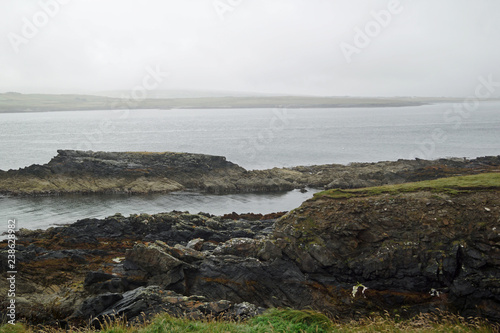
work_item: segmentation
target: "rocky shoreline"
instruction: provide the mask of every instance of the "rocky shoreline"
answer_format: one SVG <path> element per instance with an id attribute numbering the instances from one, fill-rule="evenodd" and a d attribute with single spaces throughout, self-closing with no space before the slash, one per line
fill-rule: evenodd
<path id="1" fill-rule="evenodd" d="M 19 263 L 17 308 L 20 317 L 28 322 L 59 325 L 85 323 L 93 318 L 95 324 L 107 315 L 122 315 L 133 321 L 148 318 L 155 313 L 163 312 L 195 318 L 218 317 L 238 319 L 253 316 L 270 307 L 312 308 L 339 318 L 356 318 L 386 311 L 405 317 L 438 309 L 500 322 L 500 183 L 498 173 L 491 173 L 491 182 L 481 187 L 459 187 L 386 193 L 380 192 L 346 195 L 342 197 L 326 194 L 316 196 L 291 212 L 265 216 L 229 214 L 223 217 L 202 213 L 173 212 L 151 215 L 111 216 L 105 219 L 84 219 L 70 225 L 41 231 L 19 230 L 17 256 Z M 6 243 L 2 242 L 0 265 L 6 267 Z M 8 287 L 4 271 L 0 284 L 2 292 Z"/>
<path id="2" fill-rule="evenodd" d="M 120 152 L 103 152 L 59 150 L 57 155 L 46 165 L 34 165 L 17 170 L 0 171 L 0 194 L 9 195 L 60 195 L 78 193 L 86 194 L 93 193 L 107 194 L 112 193 L 142 194 L 149 193 L 165 193 L 186 189 L 218 194 L 256 192 L 276 192 L 308 187 L 328 189 L 333 188 L 356 188 L 433 179 L 450 176 L 474 174 L 500 169 L 500 156 L 484 157 L 469 160 L 454 158 L 434 160 L 401 160 L 390 162 L 366 163 L 353 163 L 349 165 L 337 165 L 301 166 L 290 168 L 276 168 L 265 170 L 247 170 L 229 161 L 225 157 L 199 154 L 180 153 Z"/>

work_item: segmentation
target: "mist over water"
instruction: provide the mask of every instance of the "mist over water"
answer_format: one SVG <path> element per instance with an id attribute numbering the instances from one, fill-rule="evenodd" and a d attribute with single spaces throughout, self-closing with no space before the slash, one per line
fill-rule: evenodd
<path id="1" fill-rule="evenodd" d="M 242 109 L 88 111 L 56 112 L 0 115 L 0 169 L 5 170 L 46 163 L 57 154 L 57 149 L 76 149 L 100 151 L 170 151 L 221 155 L 247 169 L 260 169 L 305 165 L 360 162 L 372 162 L 412 158 L 473 157 L 500 154 L 500 102 L 484 102 L 466 119 L 461 119 L 459 126 L 455 119 L 446 115 L 446 111 L 452 109 L 452 104 L 439 104 L 414 107 L 379 108 L 297 109 Z M 442 137 L 437 141 L 432 138 L 435 131 L 440 131 Z"/>

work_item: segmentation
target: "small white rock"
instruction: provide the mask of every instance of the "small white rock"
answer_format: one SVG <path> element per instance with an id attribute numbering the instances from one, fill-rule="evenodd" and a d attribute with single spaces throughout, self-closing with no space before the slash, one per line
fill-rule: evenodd
<path id="1" fill-rule="evenodd" d="M 484 207 L 485 211 L 489 212 L 492 210 L 486 207 L 485 208 Z"/>

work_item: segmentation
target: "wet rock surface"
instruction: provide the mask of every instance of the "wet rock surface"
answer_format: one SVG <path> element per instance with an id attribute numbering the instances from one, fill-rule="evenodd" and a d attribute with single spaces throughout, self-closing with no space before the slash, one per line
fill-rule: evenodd
<path id="1" fill-rule="evenodd" d="M 225 157 L 197 154 L 167 152 L 163 153 L 139 152 L 103 152 L 59 150 L 57 155 L 46 165 L 34 165 L 18 170 L 0 171 L 0 193 L 10 195 L 59 195 L 73 193 L 126 193 L 130 194 L 153 193 L 164 193 L 186 189 L 218 194 L 254 192 L 277 192 L 308 187 L 319 188 L 354 188 L 402 183 L 412 181 L 434 179 L 447 176 L 479 173 L 500 168 L 500 156 L 484 157 L 470 160 L 453 158 L 429 161 L 419 159 L 372 163 L 354 163 L 347 165 L 300 166 L 292 168 L 279 168 L 249 171 L 231 162 L 227 161 Z"/>
<path id="2" fill-rule="evenodd" d="M 237 319 L 254 315 L 269 307 L 313 308 L 346 319 L 387 311 L 404 316 L 439 309 L 457 312 L 465 316 L 482 316 L 500 322 L 500 192 L 496 188 L 452 194 L 424 192 L 389 194 L 339 199 L 320 197 L 307 201 L 300 207 L 276 219 L 250 220 L 181 212 L 124 216 L 118 214 L 104 219 L 86 219 L 67 226 L 41 231 L 19 230 L 18 253 L 19 262 L 18 287 L 18 315 L 33 323 L 49 323 L 57 321 L 87 323 L 90 317 L 100 319 L 113 314 L 124 315 L 130 320 L 141 320 L 164 310 L 174 315 L 187 315 L 193 318 L 212 316 Z M 0 287 L 1 292 L 7 287 L 3 272 Z M 0 256 L 2 263 L 6 257 L 4 241 Z"/>

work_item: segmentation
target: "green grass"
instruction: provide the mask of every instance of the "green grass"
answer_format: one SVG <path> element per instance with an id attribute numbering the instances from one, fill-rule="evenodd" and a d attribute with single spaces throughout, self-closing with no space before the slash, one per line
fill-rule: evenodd
<path id="1" fill-rule="evenodd" d="M 286 332 L 323 333 L 330 332 L 333 327 L 333 322 L 323 314 L 317 312 L 305 310 L 302 311 L 290 309 L 272 309 L 260 316 L 253 318 L 249 324 L 251 328 L 250 332 L 257 332 L 261 333 L 272 332 Z"/>
<path id="2" fill-rule="evenodd" d="M 289 333 L 374 332 L 498 332 L 500 327 L 494 324 L 490 324 L 484 320 L 471 318 L 467 320 L 459 316 L 444 313 L 432 314 L 422 314 L 411 319 L 405 320 L 380 315 L 359 320 L 352 320 L 348 322 L 338 322 L 331 320 L 323 314 L 312 311 L 303 311 L 288 309 L 272 309 L 261 315 L 246 321 L 240 322 L 217 320 L 206 320 L 196 321 L 183 318 L 174 318 L 165 314 L 157 315 L 154 319 L 143 324 L 132 326 L 126 324 L 123 320 L 119 320 L 103 323 L 103 328 L 99 331 L 92 329 L 71 329 L 67 332 L 142 333 L 176 333 L 193 332 L 216 333 L 273 333 L 284 332 Z M 14 325 L 6 324 L 0 327 L 0 333 L 24 333 L 45 332 L 62 333 L 65 331 L 47 327 L 43 328 L 39 327 L 32 328 L 19 324 Z"/>
<path id="3" fill-rule="evenodd" d="M 17 323 L 15 325 L 7 324 L 0 326 L 0 333 L 22 333 L 29 332 L 29 331 L 24 325 Z"/>
<path id="4" fill-rule="evenodd" d="M 361 197 L 374 196 L 382 194 L 394 194 L 423 191 L 430 191 L 435 193 L 456 194 L 464 192 L 491 189 L 500 189 L 500 173 L 483 173 L 483 174 L 464 176 L 453 177 L 417 182 L 373 187 L 356 189 L 333 189 L 317 193 L 313 196 L 317 199 L 325 197 L 338 199 L 342 199 L 356 197 Z"/>

